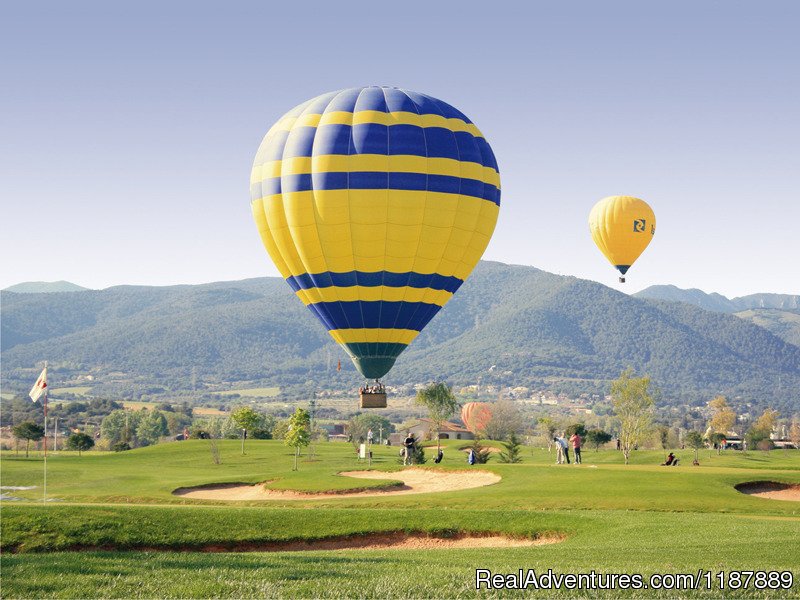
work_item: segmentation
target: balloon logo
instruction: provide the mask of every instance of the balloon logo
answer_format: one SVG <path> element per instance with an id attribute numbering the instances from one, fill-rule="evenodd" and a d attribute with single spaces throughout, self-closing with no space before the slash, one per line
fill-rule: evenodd
<path id="1" fill-rule="evenodd" d="M 589 216 L 589 227 L 593 241 L 610 262 L 623 276 L 620 281 L 625 282 L 624 275 L 649 244 L 654 235 L 656 223 L 653 210 L 645 201 L 631 196 L 610 196 L 599 201 L 592 209 Z"/>
<path id="2" fill-rule="evenodd" d="M 391 87 L 361 87 L 323 94 L 290 110 L 268 131 L 256 154 L 251 176 L 251 207 L 263 244 L 284 279 L 350 356 L 364 377 L 378 379 L 391 369 L 396 359 L 461 286 L 480 259 L 493 233 L 500 205 L 500 181 L 495 155 L 477 127 L 463 114 L 446 103 L 426 95 Z"/>

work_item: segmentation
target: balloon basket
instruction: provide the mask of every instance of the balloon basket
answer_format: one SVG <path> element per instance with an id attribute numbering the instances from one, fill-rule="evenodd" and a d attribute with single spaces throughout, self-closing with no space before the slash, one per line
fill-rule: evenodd
<path id="1" fill-rule="evenodd" d="M 386 393 L 366 393 L 362 392 L 360 395 L 360 408 L 387 408 L 387 398 Z"/>
<path id="2" fill-rule="evenodd" d="M 619 277 L 619 282 L 621 283 L 625 283 L 626 281 L 625 277 Z"/>

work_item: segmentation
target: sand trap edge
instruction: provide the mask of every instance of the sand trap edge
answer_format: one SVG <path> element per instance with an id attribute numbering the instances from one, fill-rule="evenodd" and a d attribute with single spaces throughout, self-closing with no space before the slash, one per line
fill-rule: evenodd
<path id="1" fill-rule="evenodd" d="M 734 489 L 741 493 L 762 498 L 774 500 L 793 501 L 800 502 L 800 484 L 770 481 L 752 481 L 734 485 Z"/>
<path id="2" fill-rule="evenodd" d="M 214 484 L 205 484 L 189 487 L 183 487 L 173 490 L 171 494 L 191 500 L 206 500 L 231 502 L 242 501 L 297 500 L 312 500 L 346 498 L 383 497 L 395 495 L 457 491 L 492 485 L 500 482 L 503 478 L 494 472 L 479 470 L 442 470 L 419 467 L 412 467 L 398 471 L 361 470 L 339 472 L 337 476 L 385 480 L 389 483 L 383 485 L 361 488 L 338 489 L 319 492 L 268 489 L 264 487 L 269 481 L 256 484 L 238 484 L 234 483 Z M 443 479 L 450 479 L 449 484 L 442 487 L 435 479 L 438 475 Z M 465 476 L 470 479 L 465 482 L 457 480 Z M 435 481 L 424 481 L 428 477 L 433 477 Z"/>
<path id="3" fill-rule="evenodd" d="M 59 552 L 187 552 L 210 553 L 278 552 L 302 552 L 348 550 L 368 550 L 372 551 L 395 550 L 418 550 L 533 547 L 560 543 L 566 539 L 565 535 L 558 533 L 544 533 L 535 537 L 514 536 L 495 532 L 460 532 L 447 535 L 421 532 L 378 532 L 380 533 L 357 534 L 305 540 L 265 541 L 236 541 L 201 544 L 161 545 L 117 545 L 113 544 L 95 545 L 77 545 L 49 550 L 36 550 L 35 553 Z M 12 547 L 3 550 L 10 553 L 25 553 L 24 548 Z"/>

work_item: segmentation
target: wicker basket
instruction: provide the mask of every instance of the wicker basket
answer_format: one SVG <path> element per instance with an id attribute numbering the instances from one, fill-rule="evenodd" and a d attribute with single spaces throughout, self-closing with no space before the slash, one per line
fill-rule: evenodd
<path id="1" fill-rule="evenodd" d="M 387 400 L 386 393 L 360 393 L 360 408 L 383 408 L 387 407 Z"/>

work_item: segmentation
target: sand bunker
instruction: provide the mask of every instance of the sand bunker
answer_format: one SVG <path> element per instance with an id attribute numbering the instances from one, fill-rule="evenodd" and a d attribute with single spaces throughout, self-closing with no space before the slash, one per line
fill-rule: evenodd
<path id="1" fill-rule="evenodd" d="M 531 547 L 559 543 L 567 538 L 561 533 L 544 533 L 536 537 L 515 537 L 492 532 L 458 533 L 445 535 L 434 533 L 401 531 L 346 535 L 313 540 L 256 541 L 224 541 L 196 545 L 190 544 L 178 546 L 127 545 L 120 547 L 112 544 L 96 545 L 75 545 L 61 550 L 73 552 L 92 551 L 196 552 L 220 553 L 231 552 L 296 552 L 350 550 L 409 550 Z M 6 551 L 13 553 L 19 552 L 19 548 L 11 546 Z"/>
<path id="2" fill-rule="evenodd" d="M 793 501 L 800 502 L 800 484 L 790 484 L 774 482 L 763 481 L 759 482 L 751 482 L 735 485 L 736 490 L 749 495 L 776 500 Z"/>
<path id="3" fill-rule="evenodd" d="M 549 534 L 534 538 L 518 538 L 497 534 L 460 534 L 448 537 L 439 537 L 422 533 L 399 533 L 382 533 L 348 536 L 319 540 L 275 542 L 228 546 L 223 545 L 207 546 L 201 549 L 208 552 L 251 551 L 272 552 L 285 551 L 366 550 L 409 550 L 487 548 L 530 547 L 558 543 L 566 538 L 561 534 Z"/>
<path id="4" fill-rule="evenodd" d="M 442 471 L 417 468 L 411 468 L 395 472 L 371 471 L 359 471 L 343 472 L 338 475 L 356 478 L 379 480 L 395 480 L 402 483 L 389 488 L 352 491 L 334 491 L 326 493 L 305 493 L 294 491 L 272 490 L 265 489 L 263 485 L 229 484 L 176 489 L 173 494 L 192 499 L 236 501 L 257 500 L 275 500 L 286 499 L 295 500 L 370 497 L 452 491 L 491 485 L 500 481 L 500 476 L 486 471 Z"/>

